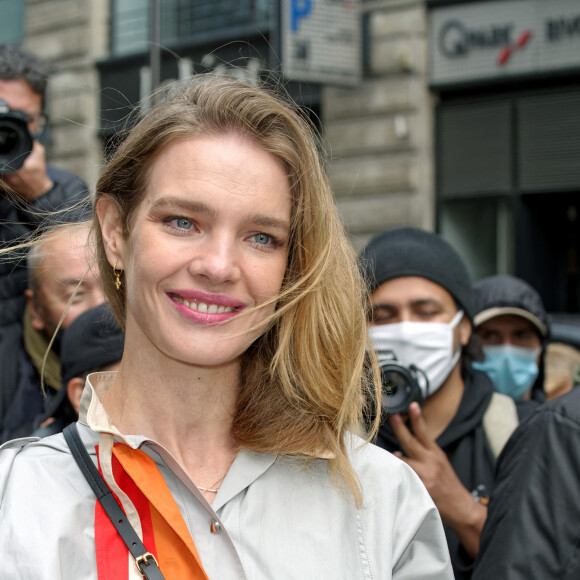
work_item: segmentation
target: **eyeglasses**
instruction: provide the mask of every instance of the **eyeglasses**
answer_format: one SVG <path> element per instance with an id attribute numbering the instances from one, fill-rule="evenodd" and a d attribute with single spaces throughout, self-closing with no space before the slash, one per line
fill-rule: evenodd
<path id="1" fill-rule="evenodd" d="M 45 112 L 40 112 L 30 113 L 22 112 L 26 118 L 27 124 L 32 127 L 31 131 L 34 136 L 38 136 L 42 135 L 45 131 L 47 127 L 48 123 L 48 116 Z"/>

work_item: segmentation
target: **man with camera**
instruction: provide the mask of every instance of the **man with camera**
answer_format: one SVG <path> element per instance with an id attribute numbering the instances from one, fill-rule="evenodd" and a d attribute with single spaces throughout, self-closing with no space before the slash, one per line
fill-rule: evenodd
<path id="1" fill-rule="evenodd" d="M 89 198 L 88 186 L 81 179 L 70 173 L 47 164 L 45 148 L 42 144 L 47 128 L 46 95 L 49 66 L 40 59 L 16 45 L 0 45 L 0 242 L 3 247 L 16 245 L 45 224 L 62 223 L 88 217 L 88 204 L 82 209 L 78 203 Z M 26 269 L 19 255 L 15 255 L 13 261 L 4 255 L 0 261 L 0 328 L 12 323 L 21 323 L 25 303 Z"/>
<path id="2" fill-rule="evenodd" d="M 493 488 L 496 457 L 518 423 L 516 408 L 512 399 L 495 393 L 487 374 L 472 369 L 471 360 L 481 354 L 471 340 L 473 319 L 472 284 L 466 266 L 452 247 L 438 235 L 414 228 L 406 227 L 388 230 L 372 239 L 361 254 L 360 264 L 370 289 L 369 332 L 381 366 L 383 382 L 383 415 L 388 418 L 380 427 L 376 443 L 399 456 L 412 467 L 422 480 L 439 510 L 444 524 L 456 579 L 470 578 L 479 549 L 479 540 L 487 515 L 488 496 Z"/>

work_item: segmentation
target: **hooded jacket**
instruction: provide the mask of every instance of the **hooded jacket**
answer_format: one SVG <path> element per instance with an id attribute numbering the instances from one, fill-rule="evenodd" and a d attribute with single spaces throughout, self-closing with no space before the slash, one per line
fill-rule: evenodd
<path id="1" fill-rule="evenodd" d="M 57 340 L 53 345 L 50 358 L 45 370 L 58 371 L 58 374 L 44 372 L 45 388 L 43 393 L 41 383 L 42 356 L 48 347 L 49 341 L 42 333 L 26 322 L 22 324 L 13 324 L 0 328 L 0 367 L 2 371 L 0 378 L 0 443 L 20 437 L 28 436 L 41 423 L 48 402 L 54 396 L 60 383 L 60 365 L 57 351 Z M 25 344 L 23 330 L 34 336 L 36 357 L 32 357 Z"/>
<path id="2" fill-rule="evenodd" d="M 488 517 L 481 538 L 480 550 L 472 580 L 545 580 L 549 579 L 574 580 L 580 578 L 580 504 L 577 497 L 580 484 L 580 388 L 576 387 L 570 392 L 543 405 L 518 428 L 506 446 L 498 462 L 498 476 L 489 507 Z"/>
<path id="3" fill-rule="evenodd" d="M 522 279 L 506 274 L 485 277 L 473 285 L 473 295 L 475 314 L 474 321 L 476 326 L 491 318 L 505 314 L 512 314 L 528 319 L 534 326 L 540 337 L 541 343 L 541 350 L 538 375 L 532 386 L 531 399 L 540 402 L 545 402 L 544 382 L 545 378 L 544 364 L 545 352 L 550 331 L 549 320 L 540 296 L 536 290 Z"/>

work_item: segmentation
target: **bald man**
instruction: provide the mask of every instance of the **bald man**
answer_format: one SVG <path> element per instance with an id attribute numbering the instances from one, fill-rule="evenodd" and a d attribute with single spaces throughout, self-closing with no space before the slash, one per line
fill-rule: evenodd
<path id="1" fill-rule="evenodd" d="M 104 301 L 100 280 L 94 261 L 94 243 L 88 224 L 80 226 L 69 224 L 57 228 L 44 236 L 28 255 L 29 286 L 25 292 L 26 304 L 23 325 L 4 328 L 0 334 L 0 366 L 3 370 L 0 376 L 0 441 L 28 435 L 36 427 L 35 420 L 43 414 L 47 403 L 61 387 L 60 364 L 59 356 L 61 330 L 65 328 L 82 313 Z M 43 378 L 47 397 L 43 396 L 41 384 Z"/>

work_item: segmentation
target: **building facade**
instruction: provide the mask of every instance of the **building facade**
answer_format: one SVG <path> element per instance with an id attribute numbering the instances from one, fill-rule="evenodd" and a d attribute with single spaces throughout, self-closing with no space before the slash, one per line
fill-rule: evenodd
<path id="1" fill-rule="evenodd" d="M 0 0 L 0 13 L 4 18 L 6 5 L 19 6 L 21 11 L 21 30 L 17 31 L 17 25 L 8 26 L 13 37 L 0 38 L 2 42 L 7 41 L 20 42 L 28 49 L 52 63 L 54 71 L 49 84 L 48 107 L 50 122 L 47 149 L 50 162 L 69 170 L 85 179 L 93 187 L 102 165 L 101 143 L 98 138 L 99 116 L 99 78 L 94 63 L 107 55 L 108 25 L 109 21 L 108 2 L 97 2 L 90 0 L 29 0 L 25 1 Z"/>
<path id="2" fill-rule="evenodd" d="M 429 6 L 429 82 L 431 91 L 437 98 L 434 123 L 437 227 L 465 256 L 476 278 L 499 272 L 514 273 L 537 287 L 549 311 L 579 312 L 580 308 L 579 243 L 578 223 L 580 206 L 580 81 L 580 3 L 576 0 L 495 0 L 483 2 L 431 2 Z"/>
<path id="3" fill-rule="evenodd" d="M 147 108 L 151 88 L 168 81 L 211 70 L 219 74 L 233 74 L 251 82 L 260 78 L 283 79 L 282 85 L 298 103 L 308 109 L 321 130 L 330 154 L 329 172 L 338 207 L 357 250 L 373 234 L 395 225 L 412 225 L 441 232 L 465 257 L 475 278 L 504 271 L 523 277 L 539 289 L 550 310 L 577 312 L 580 306 L 579 241 L 576 231 L 580 177 L 576 156 L 580 151 L 580 85 L 575 81 L 580 65 L 580 3 L 576 0 L 363 0 L 338 2 L 334 0 L 160 0 L 157 14 L 145 0 L 0 0 L 0 11 L 21 24 L 20 42 L 53 62 L 56 70 L 50 89 L 51 130 L 49 148 L 51 161 L 81 175 L 93 186 L 106 153 L 135 107 Z M 0 25 L 0 41 L 17 34 L 17 26 Z"/>

